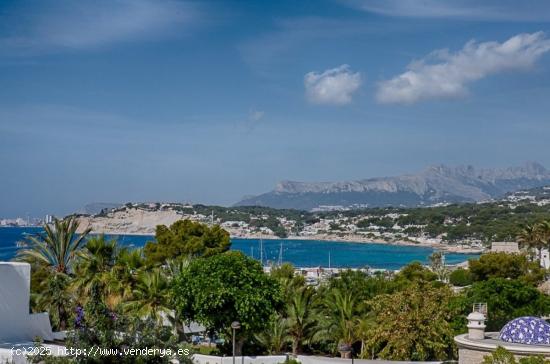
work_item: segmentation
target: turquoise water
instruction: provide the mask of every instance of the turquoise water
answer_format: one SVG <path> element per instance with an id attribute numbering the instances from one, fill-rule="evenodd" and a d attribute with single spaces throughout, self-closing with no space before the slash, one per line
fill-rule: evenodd
<path id="1" fill-rule="evenodd" d="M 293 240 L 289 239 L 275 240 L 262 240 L 263 249 L 263 262 L 278 262 L 282 242 L 282 260 L 301 267 L 328 266 L 330 256 L 330 266 L 335 267 L 363 267 L 368 266 L 374 268 L 397 269 L 413 261 L 428 262 L 428 256 L 433 253 L 434 249 L 411 246 L 402 246 L 368 243 L 354 243 L 308 240 Z M 15 256 L 17 249 L 17 241 L 23 240 L 26 234 L 34 234 L 40 232 L 42 228 L 0 228 L 0 261 L 11 260 Z M 246 254 L 260 260 L 260 241 L 256 239 L 232 239 L 232 249 L 241 251 Z M 121 235 L 107 237 L 117 239 L 122 246 L 143 247 L 147 241 L 154 240 L 154 236 L 140 235 Z M 447 264 L 454 264 L 462 262 L 477 255 L 449 253 L 445 255 Z"/>

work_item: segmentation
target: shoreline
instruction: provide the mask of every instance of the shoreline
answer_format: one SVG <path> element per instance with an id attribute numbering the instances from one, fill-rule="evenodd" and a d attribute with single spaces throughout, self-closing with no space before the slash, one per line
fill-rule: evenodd
<path id="1" fill-rule="evenodd" d="M 387 241 L 382 239 L 370 238 L 355 235 L 342 237 L 338 236 L 328 235 L 295 236 L 289 236 L 286 238 L 280 238 L 271 236 L 259 235 L 231 235 L 231 238 L 248 239 L 281 240 L 312 240 L 328 242 L 335 242 L 361 244 L 378 244 L 383 245 L 406 246 L 429 248 L 445 252 L 460 254 L 482 254 L 486 249 L 474 248 L 463 245 L 453 245 L 445 243 L 427 242 L 416 242 L 400 240 L 392 241 Z"/>
<path id="2" fill-rule="evenodd" d="M 247 239 L 282 240 L 314 240 L 328 242 L 340 242 L 344 243 L 365 244 L 365 243 L 376 244 L 402 246 L 409 246 L 427 248 L 431 248 L 440 251 L 459 254 L 480 254 L 484 252 L 484 249 L 474 248 L 464 245 L 453 245 L 439 242 L 419 241 L 415 242 L 402 240 L 388 241 L 381 239 L 367 237 L 359 235 L 352 235 L 340 236 L 325 234 L 321 234 L 305 236 L 300 236 L 292 235 L 285 238 L 280 238 L 276 236 L 257 234 L 232 234 L 230 231 L 230 238 Z M 154 232 L 134 232 L 112 231 L 97 231 L 93 230 L 90 234 L 102 234 L 115 236 L 120 235 L 143 236 L 150 236 L 154 237 Z"/>

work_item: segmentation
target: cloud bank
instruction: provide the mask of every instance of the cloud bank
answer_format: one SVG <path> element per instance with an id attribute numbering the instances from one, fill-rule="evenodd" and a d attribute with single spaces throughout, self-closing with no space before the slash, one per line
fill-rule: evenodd
<path id="1" fill-rule="evenodd" d="M 377 92 L 377 100 L 382 103 L 395 103 L 412 104 L 423 100 L 443 98 L 455 98 L 467 94 L 467 85 L 490 75 L 506 71 L 523 70 L 531 68 L 539 58 L 550 50 L 550 41 L 542 31 L 530 34 L 519 34 L 502 43 L 494 42 L 477 43 L 473 41 L 468 42 L 459 52 L 452 53 L 445 49 L 432 52 L 428 57 L 408 64 L 407 71 L 391 79 L 380 83 Z"/>
<path id="2" fill-rule="evenodd" d="M 351 103 L 353 93 L 357 91 L 361 84 L 361 77 L 360 73 L 353 73 L 348 65 L 345 64 L 338 67 L 324 71 L 323 73 L 311 72 L 307 73 L 304 77 L 304 82 L 306 94 L 306 98 L 311 102 L 315 104 L 342 105 Z"/>
<path id="3" fill-rule="evenodd" d="M 546 21 L 550 19 L 550 3 L 546 0 L 486 0 L 482 1 L 476 0 L 382 0 L 349 0 L 345 2 L 358 9 L 387 16 L 423 18 L 452 18 L 478 20 L 501 21 Z"/>
<path id="4" fill-rule="evenodd" d="M 17 22 L 5 27 L 0 36 L 0 44 L 6 53 L 7 49 L 17 53 L 24 53 L 49 52 L 64 49 L 86 49 L 107 46 L 115 43 L 155 38 L 178 29 L 181 35 L 182 26 L 192 23 L 197 15 L 197 10 L 188 3 L 174 0 L 100 0 L 92 2 L 62 0 L 60 1 L 47 1 L 36 7 L 34 12 L 30 12 L 23 7 L 13 9 L 11 18 L 5 20 L 17 19 Z"/>

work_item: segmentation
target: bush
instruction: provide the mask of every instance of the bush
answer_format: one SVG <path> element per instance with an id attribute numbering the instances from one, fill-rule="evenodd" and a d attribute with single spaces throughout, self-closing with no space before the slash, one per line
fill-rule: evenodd
<path id="1" fill-rule="evenodd" d="M 473 281 L 470 271 L 466 269 L 460 268 L 459 268 L 450 273 L 449 281 L 453 286 L 463 287 L 471 285 Z"/>

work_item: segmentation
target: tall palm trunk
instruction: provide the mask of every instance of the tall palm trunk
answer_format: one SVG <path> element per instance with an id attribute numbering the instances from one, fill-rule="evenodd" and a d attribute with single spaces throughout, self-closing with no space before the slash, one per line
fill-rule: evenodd
<path id="1" fill-rule="evenodd" d="M 64 304 L 62 304 L 58 306 L 59 328 L 60 331 L 63 331 L 67 329 L 67 325 L 68 317 Z"/>
<path id="2" fill-rule="evenodd" d="M 293 338 L 292 348 L 292 352 L 293 356 L 297 356 L 297 355 L 301 354 L 302 350 L 302 344 L 301 346 L 302 341 L 302 337 L 301 336 L 297 336 Z"/>

